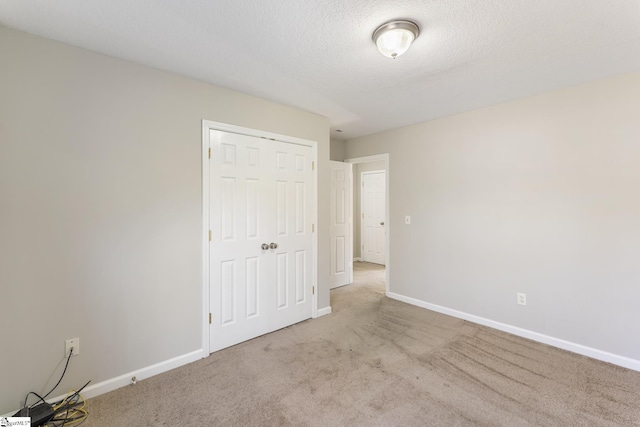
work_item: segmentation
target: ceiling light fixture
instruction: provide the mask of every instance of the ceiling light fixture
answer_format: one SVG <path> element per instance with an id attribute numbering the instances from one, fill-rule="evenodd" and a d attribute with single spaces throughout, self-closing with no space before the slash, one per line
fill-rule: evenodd
<path id="1" fill-rule="evenodd" d="M 407 51 L 411 44 L 419 36 L 419 27 L 413 22 L 405 20 L 396 20 L 384 24 L 375 30 L 372 37 L 380 52 L 385 56 L 395 59 Z"/>

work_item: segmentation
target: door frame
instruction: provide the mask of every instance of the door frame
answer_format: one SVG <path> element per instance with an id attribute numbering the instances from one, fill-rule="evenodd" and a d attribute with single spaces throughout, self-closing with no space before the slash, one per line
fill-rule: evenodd
<path id="1" fill-rule="evenodd" d="M 363 183 L 364 181 L 364 176 L 366 175 L 381 174 L 379 173 L 385 174 L 385 217 L 384 221 L 386 225 L 388 221 L 387 217 L 387 206 L 386 195 L 387 197 L 386 188 L 387 183 L 386 180 L 386 170 L 370 170 L 368 171 L 360 172 L 360 182 Z M 360 224 L 360 241 L 362 245 L 363 237 L 365 234 L 365 223 L 361 219 Z M 364 192 L 360 188 L 360 212 L 364 214 Z M 384 260 L 384 264 L 386 267 L 387 261 L 386 244 L 385 246 Z M 360 258 L 364 260 L 364 254 L 361 252 Z M 385 228 L 385 240 L 386 236 L 387 228 Z"/>
<path id="2" fill-rule="evenodd" d="M 312 318 L 318 317 L 318 235 L 317 231 L 318 217 L 318 181 L 317 177 L 318 167 L 318 143 L 314 141 L 235 125 L 207 120 L 202 120 L 201 166 L 202 228 L 202 302 L 201 306 L 202 312 L 202 349 L 205 356 L 210 355 L 209 317 L 210 309 L 210 293 L 209 285 L 210 273 L 209 262 L 210 256 L 209 233 L 209 208 L 210 204 L 209 193 L 209 176 L 210 172 L 209 155 L 209 130 L 216 130 L 283 142 L 311 147 L 312 151 L 312 160 L 315 166 L 312 170 L 312 221 L 314 229 L 312 233 L 312 285 L 314 289 L 312 296 Z"/>
<path id="3" fill-rule="evenodd" d="M 385 244 L 386 257 L 385 272 L 385 292 L 390 293 L 390 274 L 392 266 L 391 259 L 391 247 L 390 245 L 392 229 L 392 223 L 390 215 L 390 177 L 391 173 L 390 168 L 390 159 L 389 153 L 384 153 L 382 154 L 345 159 L 344 162 L 355 164 L 366 163 L 378 161 L 384 161 L 386 174 L 385 179 L 385 223 L 386 227 Z"/>

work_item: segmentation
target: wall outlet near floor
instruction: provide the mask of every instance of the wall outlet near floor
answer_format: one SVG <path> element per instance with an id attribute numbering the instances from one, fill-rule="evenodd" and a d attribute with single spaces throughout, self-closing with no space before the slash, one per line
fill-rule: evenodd
<path id="1" fill-rule="evenodd" d="M 526 296 L 526 294 L 524 293 L 517 293 L 517 303 L 520 305 L 527 305 Z"/>
<path id="2" fill-rule="evenodd" d="M 405 218 L 405 223 L 406 225 L 410 225 L 411 223 L 411 217 L 408 215 L 406 215 Z"/>
<path id="3" fill-rule="evenodd" d="M 73 356 L 75 356 L 79 354 L 80 350 L 79 338 L 73 338 L 71 339 L 67 339 L 65 342 L 65 357 L 69 357 L 70 352 L 72 347 L 73 347 Z"/>

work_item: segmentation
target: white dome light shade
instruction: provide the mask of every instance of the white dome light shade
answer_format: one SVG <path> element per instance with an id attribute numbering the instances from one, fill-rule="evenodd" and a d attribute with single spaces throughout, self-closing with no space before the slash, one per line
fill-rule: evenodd
<path id="1" fill-rule="evenodd" d="M 417 25 L 410 21 L 393 21 L 380 26 L 373 34 L 373 39 L 379 50 L 383 55 L 394 59 L 407 51 L 411 44 L 419 36 L 419 29 Z"/>

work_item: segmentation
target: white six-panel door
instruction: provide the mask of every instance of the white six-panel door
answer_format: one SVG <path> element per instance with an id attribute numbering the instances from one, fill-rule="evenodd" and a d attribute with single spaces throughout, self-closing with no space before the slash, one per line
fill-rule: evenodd
<path id="1" fill-rule="evenodd" d="M 303 146 L 215 130 L 209 130 L 211 154 L 209 173 L 209 221 L 211 232 L 209 270 L 209 289 L 211 318 L 210 333 L 210 352 L 215 351 L 309 318 L 312 312 L 312 237 L 311 230 L 312 208 L 312 195 L 311 147 Z"/>
<path id="2" fill-rule="evenodd" d="M 362 257 L 364 261 L 385 265 L 386 261 L 385 245 L 386 241 L 385 215 L 386 203 L 386 176 L 385 171 L 372 171 L 370 172 L 363 172 L 361 176 L 362 187 L 361 192 L 361 207 L 363 216 L 361 224 Z"/>
<path id="3" fill-rule="evenodd" d="M 275 330 L 309 318 L 312 312 L 312 248 L 313 244 L 312 227 L 312 164 L 311 147 L 275 141 L 268 141 L 269 153 L 275 156 L 274 161 L 268 163 L 271 169 L 269 175 L 275 179 L 271 187 L 276 191 L 272 201 L 265 210 L 275 213 L 274 229 L 269 224 L 267 233 L 279 247 L 268 254 L 275 265 L 274 283 L 275 287 L 275 298 L 270 300 L 269 320 L 270 330 Z"/>
<path id="4" fill-rule="evenodd" d="M 352 218 L 352 164 L 343 162 L 331 161 L 330 166 L 331 179 L 330 220 L 330 240 L 331 244 L 330 285 L 331 289 L 351 283 L 353 271 Z"/>

